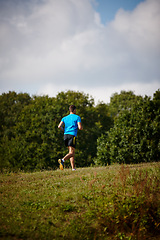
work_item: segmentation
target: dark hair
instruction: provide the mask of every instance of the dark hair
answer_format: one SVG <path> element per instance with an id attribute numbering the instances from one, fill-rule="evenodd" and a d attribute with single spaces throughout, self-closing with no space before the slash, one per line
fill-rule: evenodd
<path id="1" fill-rule="evenodd" d="M 76 106 L 74 105 L 70 105 L 69 110 L 71 112 L 73 112 L 76 108 Z"/>

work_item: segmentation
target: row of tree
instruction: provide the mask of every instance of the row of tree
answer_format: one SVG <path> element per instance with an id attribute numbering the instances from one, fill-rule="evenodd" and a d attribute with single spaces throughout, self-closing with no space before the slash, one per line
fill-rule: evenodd
<path id="1" fill-rule="evenodd" d="M 77 114 L 81 116 L 84 131 L 80 131 L 78 135 L 76 158 L 77 159 L 76 164 L 77 167 L 89 166 L 93 163 L 93 160 L 96 155 L 96 150 L 97 138 L 103 133 L 109 129 L 113 124 L 112 118 L 109 115 L 108 106 L 104 104 L 100 104 L 95 107 L 94 104 L 94 100 L 87 95 L 81 92 L 68 91 L 59 93 L 54 99 L 47 96 L 35 96 L 31 97 L 27 94 L 18 94 L 14 92 L 5 93 L 0 96 L 0 163 L 1 168 L 21 169 L 28 170 L 53 168 L 53 169 L 57 168 L 57 160 L 64 155 L 67 151 L 63 141 L 63 135 L 57 127 L 63 116 L 69 114 L 69 104 L 75 104 L 77 108 Z"/>
<path id="2" fill-rule="evenodd" d="M 158 161 L 160 154 L 160 143 L 159 139 L 160 127 L 160 92 L 159 90 L 154 94 L 153 101 L 148 97 L 143 98 L 135 95 L 132 91 L 127 92 L 123 91 L 119 94 L 115 93 L 111 98 L 109 104 L 101 103 L 95 105 L 94 100 L 89 95 L 82 92 L 76 92 L 72 91 L 62 92 L 51 98 L 47 96 L 31 96 L 26 93 L 20 93 L 12 92 L 0 94 L 0 169 L 23 170 L 27 171 L 30 170 L 55 169 L 58 167 L 57 160 L 67 153 L 63 141 L 63 134 L 57 128 L 62 117 L 68 114 L 69 105 L 74 104 L 77 108 L 77 114 L 81 116 L 83 126 L 84 130 L 78 132 L 78 137 L 76 155 L 76 167 L 86 167 L 94 164 L 106 165 L 114 162 L 125 163 L 132 163 L 152 161 Z M 69 160 L 65 165 L 69 165 Z"/>

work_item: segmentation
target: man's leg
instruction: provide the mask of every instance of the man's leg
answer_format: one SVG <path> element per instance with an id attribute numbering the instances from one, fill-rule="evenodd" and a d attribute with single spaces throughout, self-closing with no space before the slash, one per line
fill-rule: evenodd
<path id="1" fill-rule="evenodd" d="M 74 159 L 75 153 L 75 148 L 74 148 L 70 146 L 69 149 L 69 153 L 72 153 L 73 155 L 74 156 L 70 157 L 70 161 L 72 169 L 75 169 Z"/>

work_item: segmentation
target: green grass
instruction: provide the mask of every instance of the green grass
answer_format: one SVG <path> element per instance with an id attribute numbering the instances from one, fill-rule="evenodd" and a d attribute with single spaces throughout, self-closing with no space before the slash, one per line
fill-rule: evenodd
<path id="1" fill-rule="evenodd" d="M 151 164 L 125 165 L 115 165 L 107 167 L 80 168 L 73 172 L 69 168 L 62 171 L 59 170 L 30 173 L 2 173 L 0 176 L 0 192 L 1 196 L 0 207 L 0 239 L 48 239 L 56 240 L 63 239 L 67 240 L 78 239 L 84 240 L 91 239 L 109 239 L 137 239 L 141 240 L 146 239 L 160 239 L 160 163 L 153 163 Z"/>

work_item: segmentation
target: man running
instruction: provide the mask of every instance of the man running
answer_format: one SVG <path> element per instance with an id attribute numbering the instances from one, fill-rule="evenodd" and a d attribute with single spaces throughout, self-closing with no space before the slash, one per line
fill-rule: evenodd
<path id="1" fill-rule="evenodd" d="M 69 153 L 63 157 L 64 158 L 58 160 L 58 161 L 60 165 L 60 169 L 63 170 L 64 166 L 64 162 L 69 159 L 70 159 L 71 166 L 73 171 L 76 170 L 75 167 L 74 161 L 76 142 L 76 138 L 78 130 L 82 130 L 81 118 L 77 115 L 76 114 L 76 107 L 73 105 L 72 104 L 69 108 L 69 110 L 70 114 L 62 118 L 61 122 L 59 123 L 58 128 L 63 132 L 64 130 L 64 142 L 66 147 L 67 145 L 69 152 Z M 64 124 L 64 129 L 63 127 Z"/>

